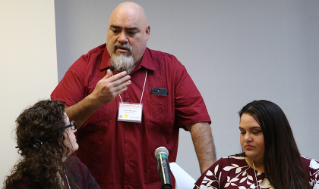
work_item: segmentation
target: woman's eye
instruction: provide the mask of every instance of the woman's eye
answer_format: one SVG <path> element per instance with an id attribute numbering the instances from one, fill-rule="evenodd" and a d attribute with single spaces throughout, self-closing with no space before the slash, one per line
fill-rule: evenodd
<path id="1" fill-rule="evenodd" d="M 253 131 L 252 133 L 254 134 L 258 134 L 262 132 L 263 131 Z"/>
<path id="2" fill-rule="evenodd" d="M 245 134 L 247 132 L 243 131 L 240 131 L 240 134 Z"/>

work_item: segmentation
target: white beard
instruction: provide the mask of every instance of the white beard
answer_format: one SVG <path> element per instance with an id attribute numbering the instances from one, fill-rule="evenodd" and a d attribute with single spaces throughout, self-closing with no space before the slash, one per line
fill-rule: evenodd
<path id="1" fill-rule="evenodd" d="M 125 71 L 129 74 L 135 68 L 133 56 L 131 55 L 128 56 L 124 53 L 119 53 L 119 55 L 113 54 L 112 53 L 111 59 L 112 63 L 111 67 L 115 70 L 114 71 L 120 72 L 121 71 Z"/>

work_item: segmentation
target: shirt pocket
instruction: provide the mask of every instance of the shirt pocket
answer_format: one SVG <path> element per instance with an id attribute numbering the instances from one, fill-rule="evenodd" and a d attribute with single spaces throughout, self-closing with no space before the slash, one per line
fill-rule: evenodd
<path id="1" fill-rule="evenodd" d="M 150 143 L 150 149 L 154 149 L 154 150 L 158 147 L 162 145 L 166 146 L 167 143 L 169 143 L 171 137 L 173 132 L 174 132 L 175 114 L 173 110 L 174 110 L 174 105 L 171 100 L 171 97 L 166 95 L 150 95 L 148 103 L 149 107 L 149 109 L 145 111 L 145 125 L 148 135 L 148 137 L 152 139 L 149 143 Z"/>
<path id="2" fill-rule="evenodd" d="M 170 96 L 168 95 L 158 95 L 150 94 L 149 98 L 150 108 L 150 114 L 149 121 L 154 124 L 157 125 L 163 125 L 165 124 L 170 125 L 174 124 L 174 110 L 175 108 Z"/>

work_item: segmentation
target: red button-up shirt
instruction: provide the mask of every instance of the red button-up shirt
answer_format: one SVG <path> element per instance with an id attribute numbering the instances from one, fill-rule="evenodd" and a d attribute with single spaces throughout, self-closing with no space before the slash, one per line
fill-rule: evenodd
<path id="1" fill-rule="evenodd" d="M 100 107 L 77 132 L 77 140 L 80 147 L 76 154 L 88 167 L 102 189 L 111 188 L 160 188 L 160 180 L 157 170 L 157 160 L 154 155 L 154 150 L 162 145 L 169 150 L 169 162 L 175 162 L 177 154 L 179 129 L 185 125 L 200 122 L 210 122 L 210 118 L 203 100 L 200 94 L 185 68 L 174 56 L 166 53 L 151 50 L 147 48 L 140 63 L 130 74 L 132 83 L 125 92 L 121 94 L 123 102 L 140 103 L 146 71 L 148 72 L 142 103 L 143 107 L 141 123 L 123 122 L 117 120 L 118 108 L 121 101 L 120 97 Z M 110 57 L 105 44 L 91 50 L 88 54 L 82 56 L 72 65 L 51 95 L 51 99 L 57 99 L 66 103 L 66 106 L 70 106 L 80 101 L 94 90 L 97 82 L 106 75 Z M 166 88 L 169 95 L 157 95 L 151 94 L 151 88 Z"/>

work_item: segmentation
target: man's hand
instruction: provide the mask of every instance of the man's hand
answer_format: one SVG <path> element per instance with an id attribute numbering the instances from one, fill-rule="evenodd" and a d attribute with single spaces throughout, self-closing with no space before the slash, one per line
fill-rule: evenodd
<path id="1" fill-rule="evenodd" d="M 93 99 L 95 99 L 98 104 L 102 105 L 109 102 L 113 100 L 120 94 L 127 90 L 127 86 L 131 84 L 130 78 L 131 78 L 125 71 L 117 74 L 113 75 L 111 70 L 107 70 L 107 72 L 106 76 L 101 79 L 96 85 L 94 91 L 90 94 Z"/>
<path id="2" fill-rule="evenodd" d="M 127 86 L 131 83 L 130 76 L 126 75 L 126 71 L 113 75 L 111 70 L 107 70 L 106 76 L 101 79 L 96 85 L 94 91 L 78 103 L 71 106 L 65 109 L 66 112 L 70 119 L 75 121 L 78 129 L 82 126 L 89 117 L 99 108 L 104 104 L 109 102 L 115 99 L 118 95 L 127 90 Z"/>

